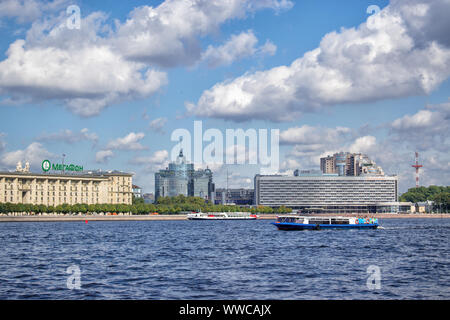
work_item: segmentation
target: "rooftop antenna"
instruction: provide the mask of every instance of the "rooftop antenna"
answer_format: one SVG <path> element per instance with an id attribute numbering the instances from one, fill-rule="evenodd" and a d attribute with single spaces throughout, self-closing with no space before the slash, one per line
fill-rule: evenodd
<path id="1" fill-rule="evenodd" d="M 415 155 L 415 164 L 411 166 L 414 167 L 416 170 L 416 188 L 419 188 L 419 169 L 423 167 L 423 165 L 420 165 L 419 162 L 418 157 L 419 159 L 419 154 L 416 150 Z"/>

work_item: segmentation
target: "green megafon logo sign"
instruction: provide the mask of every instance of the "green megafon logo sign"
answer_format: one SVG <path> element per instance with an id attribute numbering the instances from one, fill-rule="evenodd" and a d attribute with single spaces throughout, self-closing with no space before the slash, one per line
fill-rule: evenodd
<path id="1" fill-rule="evenodd" d="M 72 164 L 68 165 L 62 164 L 57 164 L 53 163 L 53 164 L 48 160 L 44 160 L 42 163 L 42 169 L 45 173 L 51 170 L 56 171 L 66 171 L 79 172 L 83 171 L 83 166 L 76 165 Z"/>

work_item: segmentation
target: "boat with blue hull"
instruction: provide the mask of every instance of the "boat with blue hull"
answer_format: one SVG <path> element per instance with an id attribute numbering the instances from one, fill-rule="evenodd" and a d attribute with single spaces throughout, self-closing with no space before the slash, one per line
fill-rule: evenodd
<path id="1" fill-rule="evenodd" d="M 288 215 L 286 216 L 278 216 L 276 222 L 272 223 L 274 225 L 280 230 L 310 230 L 333 229 L 375 229 L 380 228 L 377 218 L 340 217 L 329 217 L 307 216 L 298 216 Z"/>

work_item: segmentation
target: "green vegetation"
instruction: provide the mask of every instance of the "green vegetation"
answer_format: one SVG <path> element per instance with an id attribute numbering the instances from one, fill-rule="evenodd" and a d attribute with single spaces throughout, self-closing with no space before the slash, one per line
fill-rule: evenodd
<path id="1" fill-rule="evenodd" d="M 433 201 L 435 210 L 450 211 L 450 186 L 431 186 L 427 187 L 411 188 L 407 192 L 400 196 L 400 202 L 410 202 L 414 203 L 428 201 Z"/>
<path id="2" fill-rule="evenodd" d="M 138 215 L 155 213 L 162 214 L 179 214 L 185 212 L 199 211 L 206 212 L 240 212 L 263 213 L 291 213 L 292 209 L 284 207 L 277 208 L 263 207 L 252 208 L 237 206 L 214 205 L 207 203 L 204 199 L 197 197 L 185 197 L 181 195 L 176 197 L 163 197 L 158 199 L 157 203 L 153 204 L 145 204 L 143 199 L 133 199 L 133 205 L 117 204 L 97 204 L 93 205 L 81 204 L 70 205 L 64 204 L 56 207 L 41 205 L 0 203 L 0 213 L 19 212 L 50 213 L 118 213 L 131 213 L 134 215 Z"/>

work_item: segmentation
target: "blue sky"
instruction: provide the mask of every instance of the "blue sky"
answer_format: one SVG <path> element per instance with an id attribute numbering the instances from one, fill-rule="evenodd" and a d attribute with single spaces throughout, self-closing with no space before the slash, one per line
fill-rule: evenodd
<path id="1" fill-rule="evenodd" d="M 447 37 L 449 24 L 437 13 L 449 11 L 448 1 L 356 1 L 230 0 L 226 6 L 224 1 L 199 1 L 190 8 L 179 4 L 183 1 L 130 1 L 2 0 L 0 6 L 0 170 L 12 170 L 17 161 L 30 161 L 33 169 L 39 171 L 41 161 L 48 157 L 57 163 L 64 152 L 67 162 L 83 165 L 85 169 L 116 169 L 135 173 L 135 182 L 143 187 L 145 192 L 153 192 L 154 172 L 167 164 L 171 150 L 177 144 L 169 139 L 176 128 L 192 130 L 194 120 L 202 120 L 204 128 L 231 129 L 277 129 L 281 131 L 280 172 L 288 173 L 297 168 L 318 168 L 320 156 L 337 151 L 365 152 L 390 174 L 399 174 L 402 192 L 414 185 L 414 173 L 411 167 L 415 151 L 419 149 L 424 166 L 422 184 L 448 185 L 450 168 L 448 131 L 450 81 L 450 51 Z M 252 187 L 253 176 L 259 169 L 256 165 L 228 165 L 234 187 Z M 81 29 L 69 30 L 63 27 L 68 17 L 65 8 L 75 3 L 81 10 Z M 218 187 L 224 187 L 227 166 L 215 166 L 215 180 Z M 367 9 L 374 5 L 380 8 L 379 19 L 373 27 Z M 241 99 L 251 95 L 251 103 Z"/>

